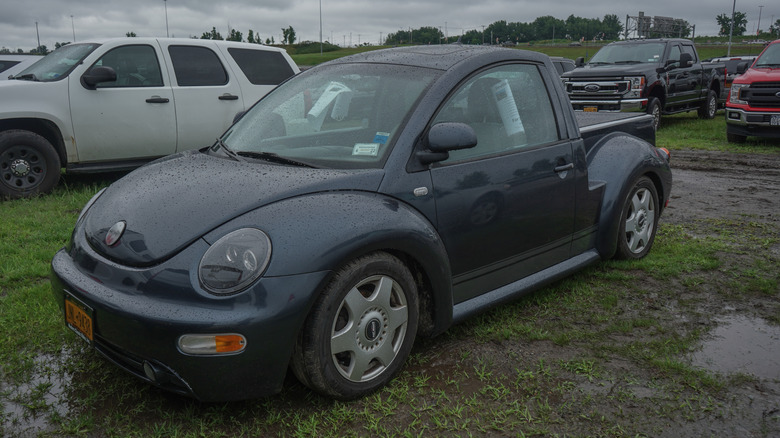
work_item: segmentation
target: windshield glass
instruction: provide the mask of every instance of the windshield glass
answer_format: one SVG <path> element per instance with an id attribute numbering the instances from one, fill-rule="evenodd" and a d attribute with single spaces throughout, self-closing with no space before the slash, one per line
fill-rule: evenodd
<path id="1" fill-rule="evenodd" d="M 90 53 L 100 45 L 91 43 L 89 44 L 70 44 L 63 46 L 44 57 L 14 77 L 17 79 L 26 79 L 47 82 L 59 80 L 65 77 Z"/>
<path id="2" fill-rule="evenodd" d="M 390 65 L 358 64 L 344 64 L 324 67 L 302 73 L 269 93 L 221 137 L 224 144 L 239 156 L 262 158 L 258 154 L 273 154 L 286 159 L 318 167 L 335 168 L 378 168 L 382 167 L 408 114 L 427 88 L 440 73 L 436 70 Z"/>
<path id="3" fill-rule="evenodd" d="M 588 63 L 595 64 L 648 63 L 658 63 L 662 58 L 665 47 L 664 43 L 639 43 L 637 44 L 614 44 L 605 46 L 595 54 Z"/>
<path id="4" fill-rule="evenodd" d="M 768 67 L 780 67 L 780 43 L 776 43 L 767 47 L 765 50 L 757 60 L 754 66 L 755 68 Z"/>

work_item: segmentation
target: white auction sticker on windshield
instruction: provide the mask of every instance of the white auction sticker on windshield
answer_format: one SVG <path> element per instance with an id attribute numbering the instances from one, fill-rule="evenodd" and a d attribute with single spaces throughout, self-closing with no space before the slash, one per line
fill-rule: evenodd
<path id="1" fill-rule="evenodd" d="M 352 156 L 377 156 L 379 147 L 379 143 L 358 143 L 354 145 Z"/>

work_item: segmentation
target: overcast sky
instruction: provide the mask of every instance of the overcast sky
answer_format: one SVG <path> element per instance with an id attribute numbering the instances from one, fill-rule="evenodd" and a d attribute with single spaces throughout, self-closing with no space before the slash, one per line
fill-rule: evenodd
<path id="1" fill-rule="evenodd" d="M 292 26 L 296 32 L 298 41 L 319 41 L 320 17 L 320 0 L 166 0 L 0 0 L 0 48 L 31 50 L 36 47 L 39 35 L 41 44 L 53 51 L 56 42 L 76 42 L 99 38 L 124 37 L 127 32 L 134 32 L 138 36 L 166 36 L 166 7 L 168 34 L 173 37 L 197 37 L 215 27 L 225 38 L 232 27 L 246 36 L 250 28 L 264 40 L 272 36 L 277 43 L 282 39 L 281 29 Z M 723 13 L 731 15 L 733 0 L 623 0 L 557 0 L 553 1 L 527 0 L 450 0 L 443 2 L 424 0 L 322 0 L 322 39 L 340 45 L 368 43 L 376 44 L 390 32 L 424 26 L 439 27 L 451 37 L 472 29 L 479 29 L 499 20 L 510 22 L 532 22 L 538 17 L 548 15 L 564 20 L 571 15 L 587 18 L 602 18 L 607 14 L 615 14 L 625 26 L 626 15 L 637 16 L 640 10 L 648 16 L 663 16 L 683 19 L 696 26 L 696 35 L 717 35 L 716 16 Z M 760 13 L 761 28 L 767 29 L 771 23 L 780 18 L 780 0 L 737 0 L 736 9 L 747 14 L 747 34 L 755 35 Z"/>

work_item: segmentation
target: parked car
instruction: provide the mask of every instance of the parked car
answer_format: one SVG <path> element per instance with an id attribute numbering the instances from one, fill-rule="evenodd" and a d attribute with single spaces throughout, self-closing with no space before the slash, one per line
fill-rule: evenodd
<path id="1" fill-rule="evenodd" d="M 659 220 L 672 188 L 668 153 L 654 147 L 655 132 L 649 115 L 583 114 L 578 123 L 550 58 L 540 53 L 484 46 L 433 45 L 372 51 L 331 61 L 300 73 L 265 96 L 209 148 L 175 154 L 137 169 L 94 196 L 78 217 L 70 242 L 53 257 L 51 284 L 67 325 L 110 361 L 143 380 L 170 391 L 210 401 L 244 399 L 279 392 L 289 367 L 305 385 L 331 397 L 350 400 L 379 389 L 398 373 L 418 336 L 435 336 L 465 318 L 515 298 L 606 258 L 643 258 L 652 247 Z"/>
<path id="2" fill-rule="evenodd" d="M 660 116 L 697 110 L 700 118 L 712 119 L 725 101 L 727 92 L 725 85 L 725 68 L 723 64 L 702 62 L 692 41 L 684 39 L 644 39 L 613 42 L 603 47 L 585 65 L 583 57 L 577 60 L 577 68 L 562 75 L 570 99 L 575 110 L 591 112 L 602 111 L 643 111 L 654 116 L 656 128 L 660 125 Z"/>
<path id="3" fill-rule="evenodd" d="M 741 143 L 745 142 L 748 136 L 780 138 L 780 40 L 776 40 L 767 46 L 748 69 L 746 64 L 741 64 L 738 72 L 743 74 L 733 80 L 726 106 L 726 126 L 727 138 L 729 142 Z"/>
<path id="4" fill-rule="evenodd" d="M 35 55 L 20 55 L 4 54 L 0 53 L 0 80 L 5 80 L 10 78 L 17 74 L 40 59 L 42 57 Z"/>
<path id="5" fill-rule="evenodd" d="M 572 70 L 575 68 L 575 61 L 571 59 L 562 57 L 550 57 L 559 75 Z"/>
<path id="6" fill-rule="evenodd" d="M 13 80 L 0 82 L 0 198 L 20 198 L 48 192 L 57 184 L 62 168 L 69 172 L 87 172 L 130 169 L 152 160 L 175 152 L 207 146 L 230 126 L 236 114 L 245 110 L 278 84 L 298 72 L 298 68 L 284 50 L 256 44 L 190 39 L 122 38 L 96 42 L 85 42 L 65 45 L 15 76 Z"/>

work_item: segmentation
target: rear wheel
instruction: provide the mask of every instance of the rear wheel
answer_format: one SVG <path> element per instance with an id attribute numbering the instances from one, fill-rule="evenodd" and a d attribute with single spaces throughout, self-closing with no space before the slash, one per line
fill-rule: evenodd
<path id="1" fill-rule="evenodd" d="M 717 95 L 714 90 L 709 89 L 707 93 L 707 97 L 698 111 L 699 118 L 706 119 L 712 119 L 715 117 L 718 107 Z"/>
<path id="2" fill-rule="evenodd" d="M 58 182 L 60 175 L 60 163 L 58 155 L 51 144 L 43 137 L 30 131 L 18 130 L 11 130 L 0 133 L 0 198 L 24 198 L 51 191 Z"/>
<path id="3" fill-rule="evenodd" d="M 411 351 L 418 324 L 418 298 L 416 285 L 410 272 L 400 260 L 390 254 L 378 252 L 357 259 L 341 268 L 316 302 L 302 330 L 293 355 L 292 368 L 299 380 L 314 390 L 337 399 L 348 400 L 364 396 L 380 388 L 392 379 L 402 366 Z"/>
<path id="4" fill-rule="evenodd" d="M 616 257 L 623 259 L 638 259 L 644 257 L 649 251 L 652 246 L 657 228 L 657 224 L 660 213 L 657 191 L 652 181 L 646 177 L 641 177 L 635 183 L 629 192 L 624 202 L 619 224 L 618 235 L 618 243 Z"/>

